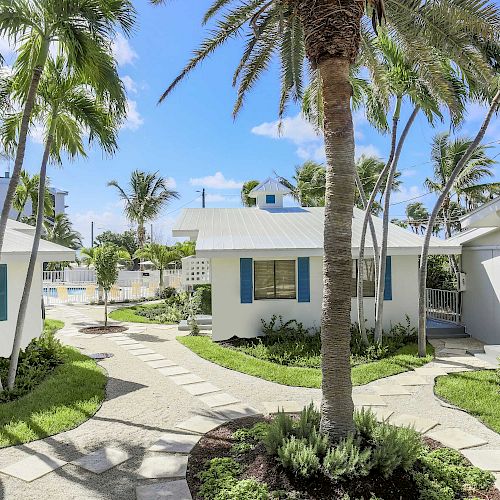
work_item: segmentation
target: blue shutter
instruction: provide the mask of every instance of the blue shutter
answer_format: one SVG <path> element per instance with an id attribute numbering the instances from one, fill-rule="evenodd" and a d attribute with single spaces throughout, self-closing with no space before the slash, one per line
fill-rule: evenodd
<path id="1" fill-rule="evenodd" d="M 385 282 L 384 296 L 384 300 L 388 300 L 386 301 L 392 300 L 392 261 L 391 256 L 387 256 L 386 259 Z"/>
<path id="2" fill-rule="evenodd" d="M 7 309 L 8 305 L 7 300 L 7 264 L 0 264 L 0 321 L 7 321 Z"/>
<path id="3" fill-rule="evenodd" d="M 253 262 L 251 258 L 240 258 L 240 303 L 253 303 Z"/>
<path id="4" fill-rule="evenodd" d="M 297 261 L 298 265 L 298 302 L 310 302 L 310 261 L 309 257 L 298 257 Z"/>

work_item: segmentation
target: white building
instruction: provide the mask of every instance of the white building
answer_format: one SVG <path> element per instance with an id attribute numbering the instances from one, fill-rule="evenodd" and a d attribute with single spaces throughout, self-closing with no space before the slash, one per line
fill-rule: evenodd
<path id="1" fill-rule="evenodd" d="M 214 340 L 224 340 L 233 337 L 253 337 L 261 334 L 261 319 L 268 321 L 273 314 L 282 315 L 284 320 L 297 319 L 307 327 L 318 326 L 320 322 L 322 295 L 323 238 L 324 208 L 283 207 L 283 196 L 289 191 L 275 180 L 269 179 L 251 191 L 257 202 L 256 208 L 185 209 L 174 226 L 173 236 L 188 237 L 196 241 L 196 257 L 210 260 L 210 275 L 212 286 L 212 327 Z M 391 324 L 404 321 L 407 314 L 416 326 L 418 313 L 418 257 L 421 251 L 423 239 L 391 223 L 389 230 L 385 301 L 384 327 L 389 328 Z M 375 286 L 373 274 L 373 246 L 368 232 L 365 266 L 365 313 L 370 327 L 374 324 L 374 305 Z M 352 243 L 353 277 L 352 321 L 357 321 L 356 278 L 363 212 L 355 207 L 353 215 L 353 239 Z M 434 238 L 431 243 L 431 254 L 460 254 L 460 247 Z M 375 217 L 374 222 L 378 238 L 382 237 L 382 220 Z"/>
<path id="2" fill-rule="evenodd" d="M 500 344 L 500 197 L 485 204 L 463 217 L 461 221 L 462 226 L 466 231 L 455 236 L 447 241 L 462 245 L 462 270 L 465 274 L 465 289 L 462 293 L 462 320 L 470 335 L 479 339 L 488 344 Z"/>
<path id="3" fill-rule="evenodd" d="M 54 209 L 56 215 L 64 213 L 67 207 L 66 202 L 66 197 L 69 192 L 52 187 L 48 188 L 52 198 Z M 6 196 L 10 180 L 9 173 L 5 172 L 3 177 L 0 173 L 0 207 L 2 207 Z M 28 200 L 25 206 L 22 216 L 32 216 L 33 210 L 31 200 Z M 15 219 L 17 218 L 18 212 L 11 207 L 10 218 Z"/>
<path id="4" fill-rule="evenodd" d="M 11 220 L 9 220 L 7 225 L 0 262 L 0 357 L 9 357 L 11 353 L 19 305 L 23 290 L 33 241 L 34 227 Z M 34 338 L 39 336 L 42 331 L 42 315 L 41 311 L 42 295 L 42 263 L 51 261 L 72 261 L 76 258 L 73 250 L 42 240 L 39 247 L 38 259 L 34 275 L 24 327 L 21 347 L 24 348 Z"/>

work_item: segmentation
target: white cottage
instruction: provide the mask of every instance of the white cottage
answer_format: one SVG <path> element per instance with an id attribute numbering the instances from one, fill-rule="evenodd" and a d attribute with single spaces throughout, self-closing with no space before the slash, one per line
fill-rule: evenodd
<path id="1" fill-rule="evenodd" d="M 33 241 L 34 227 L 12 220 L 8 220 L 0 262 L 0 357 L 8 357 L 11 353 L 19 305 L 22 294 Z M 42 315 L 41 311 L 42 295 L 42 266 L 43 262 L 62 261 L 75 261 L 75 251 L 59 245 L 42 240 L 39 249 L 37 266 L 33 281 L 24 328 L 21 347 L 24 348 L 34 338 L 39 336 L 42 331 Z"/>
<path id="2" fill-rule="evenodd" d="M 268 179 L 256 187 L 250 194 L 256 199 L 256 208 L 221 208 L 185 209 L 175 224 L 173 236 L 188 237 L 196 242 L 196 257 L 210 260 L 210 274 L 212 286 L 212 328 L 214 340 L 224 340 L 233 337 L 254 337 L 261 334 L 261 319 L 269 320 L 272 315 L 282 315 L 285 320 L 295 319 L 304 323 L 306 327 L 319 326 L 321 313 L 322 285 L 324 208 L 283 207 L 283 198 L 289 191 L 275 179 Z M 418 261 L 423 239 L 391 223 L 389 231 L 386 281 L 384 327 L 404 320 L 407 314 L 416 325 L 418 310 Z M 365 265 L 365 313 L 370 327 L 374 324 L 374 299 L 375 291 L 372 241 L 368 233 Z M 353 214 L 353 247 L 352 322 L 357 320 L 356 292 L 359 246 L 363 212 L 355 207 Z M 431 245 L 431 254 L 460 254 L 460 247 L 433 237 Z M 373 218 L 378 238 L 382 237 L 382 219 Z"/>

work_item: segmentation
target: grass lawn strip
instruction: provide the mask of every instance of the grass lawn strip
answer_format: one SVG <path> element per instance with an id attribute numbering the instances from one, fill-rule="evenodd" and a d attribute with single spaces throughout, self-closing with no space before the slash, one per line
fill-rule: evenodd
<path id="1" fill-rule="evenodd" d="M 498 376 L 494 370 L 478 370 L 480 371 L 462 372 L 440 376 L 436 379 L 435 390 L 436 395 L 467 412 L 477 418 L 487 426 L 496 432 L 500 434 L 500 401 Z"/>
<path id="2" fill-rule="evenodd" d="M 30 393 L 12 402 L 0 404 L 0 447 L 4 447 L 29 442 L 59 433 L 74 428 L 91 417 L 99 408 L 105 396 L 105 389 L 107 378 L 103 370 L 91 359 L 81 354 L 71 347 L 65 347 L 66 361 L 57 367 Z M 61 321 L 47 320 L 45 324 L 45 329 L 57 330 L 64 325 Z"/>
<path id="3" fill-rule="evenodd" d="M 258 359 L 233 349 L 223 347 L 213 342 L 208 336 L 179 336 L 177 340 L 203 358 L 227 368 L 270 381 L 290 386 L 317 388 L 321 388 L 321 370 L 314 368 L 304 368 L 281 365 L 267 361 Z M 427 349 L 427 356 L 423 358 L 418 357 L 416 345 L 411 344 L 403 347 L 387 358 L 352 367 L 352 377 L 353 385 L 363 385 L 378 379 L 404 372 L 423 365 L 431 361 L 433 356 L 433 348 L 429 345 Z"/>
<path id="4" fill-rule="evenodd" d="M 109 314 L 109 317 L 115 320 L 125 322 L 149 323 L 150 324 L 171 324 L 169 323 L 162 323 L 134 313 L 140 308 L 153 308 L 158 306 L 158 304 L 142 304 L 140 305 L 123 308 L 116 309 Z"/>

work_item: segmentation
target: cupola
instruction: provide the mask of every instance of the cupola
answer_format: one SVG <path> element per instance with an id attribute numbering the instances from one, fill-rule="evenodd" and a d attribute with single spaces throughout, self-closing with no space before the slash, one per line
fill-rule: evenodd
<path id="1" fill-rule="evenodd" d="M 290 190 L 275 178 L 268 178 L 257 186 L 249 193 L 249 197 L 256 199 L 256 206 L 261 209 L 282 208 L 284 195 L 290 194 Z"/>

